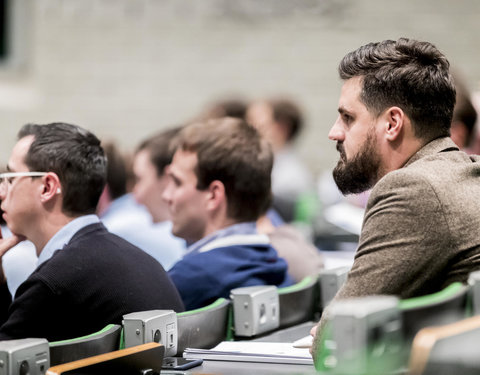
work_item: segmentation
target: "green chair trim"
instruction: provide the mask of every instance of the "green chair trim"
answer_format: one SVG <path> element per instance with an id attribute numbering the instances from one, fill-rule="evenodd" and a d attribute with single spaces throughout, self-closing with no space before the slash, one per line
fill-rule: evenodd
<path id="1" fill-rule="evenodd" d="M 179 317 L 191 315 L 207 310 L 209 310 L 218 306 L 222 304 L 226 301 L 228 301 L 224 298 L 218 298 L 218 299 L 209 305 L 199 308 L 183 312 L 177 313 L 177 317 Z"/>
<path id="2" fill-rule="evenodd" d="M 111 329 L 116 325 L 114 324 L 109 324 L 101 330 L 97 332 L 91 334 L 76 338 L 57 341 L 49 343 L 50 346 L 54 346 L 59 345 L 71 343 L 82 340 L 87 339 L 106 332 Z"/>
<path id="3" fill-rule="evenodd" d="M 119 345 L 119 350 L 125 349 L 125 344 L 124 329 L 123 324 L 121 330 L 120 334 Z"/>
<path id="4" fill-rule="evenodd" d="M 278 290 L 278 294 L 280 295 L 290 293 L 297 291 L 298 291 L 315 282 L 315 278 L 312 276 L 307 276 L 304 278 L 299 282 L 293 285 L 287 287 L 279 288 Z"/>
<path id="5" fill-rule="evenodd" d="M 399 301 L 399 308 L 402 310 L 406 310 L 426 306 L 444 301 L 447 298 L 454 295 L 466 287 L 460 282 L 454 282 L 442 290 L 438 292 L 423 296 L 415 297 Z"/>
<path id="6" fill-rule="evenodd" d="M 227 334 L 225 340 L 228 341 L 234 341 L 235 328 L 234 326 L 233 307 L 231 304 L 229 307 L 227 322 Z"/>

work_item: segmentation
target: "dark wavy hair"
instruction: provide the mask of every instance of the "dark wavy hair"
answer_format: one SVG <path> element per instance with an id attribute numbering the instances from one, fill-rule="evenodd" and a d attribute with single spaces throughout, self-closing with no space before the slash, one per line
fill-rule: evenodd
<path id="1" fill-rule="evenodd" d="M 345 80 L 355 77 L 362 77 L 363 87 L 360 98 L 370 112 L 378 117 L 387 107 L 396 106 L 401 108 L 411 120 L 416 136 L 427 141 L 450 134 L 450 128 L 455 102 L 455 86 L 454 81 L 449 71 L 450 64 L 444 55 L 431 43 L 402 38 L 396 41 L 388 40 L 376 43 L 370 43 L 346 55 L 342 60 L 339 66 L 340 77 Z"/>

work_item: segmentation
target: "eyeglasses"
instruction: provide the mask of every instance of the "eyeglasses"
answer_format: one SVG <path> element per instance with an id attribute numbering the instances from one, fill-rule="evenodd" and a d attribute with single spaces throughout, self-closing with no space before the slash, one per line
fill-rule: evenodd
<path id="1" fill-rule="evenodd" d="M 33 172 L 28 171 L 30 172 L 14 172 L 0 173 L 0 187 L 3 188 L 7 187 L 12 184 L 14 178 L 19 177 L 41 177 L 47 175 L 47 172 Z"/>

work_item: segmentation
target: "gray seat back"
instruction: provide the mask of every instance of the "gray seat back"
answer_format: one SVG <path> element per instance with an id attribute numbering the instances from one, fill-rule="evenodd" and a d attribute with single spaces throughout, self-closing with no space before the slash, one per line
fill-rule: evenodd
<path id="1" fill-rule="evenodd" d="M 230 301 L 224 298 L 220 298 L 208 306 L 180 313 L 177 313 L 178 341 L 177 348 L 177 356 L 181 356 L 186 347 L 199 348 L 211 348 L 218 344 L 226 339 L 231 325 L 230 306 Z"/>
<path id="2" fill-rule="evenodd" d="M 120 325 L 110 324 L 100 331 L 87 336 L 72 339 L 53 342 L 49 343 L 50 351 L 50 362 L 52 366 L 74 361 L 85 358 L 114 351 L 119 349 L 121 332 L 122 328 Z"/>

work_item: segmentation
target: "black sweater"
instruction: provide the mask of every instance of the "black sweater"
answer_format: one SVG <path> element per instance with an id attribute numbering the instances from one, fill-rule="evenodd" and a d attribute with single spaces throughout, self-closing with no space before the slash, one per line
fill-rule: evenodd
<path id="1" fill-rule="evenodd" d="M 41 264 L 27 280 L 18 288 L 14 301 L 10 300 L 6 284 L 1 286 L 0 295 L 0 320 L 0 340 L 33 337 L 45 338 L 54 341 L 82 336 L 98 331 L 109 323 L 121 324 L 123 314 L 134 312 L 157 309 L 172 309 L 179 312 L 184 310 L 183 304 L 177 291 L 164 269 L 156 260 L 130 243 L 107 231 L 102 224 L 91 224 L 77 232 L 63 250 L 55 252 L 52 258 Z"/>

